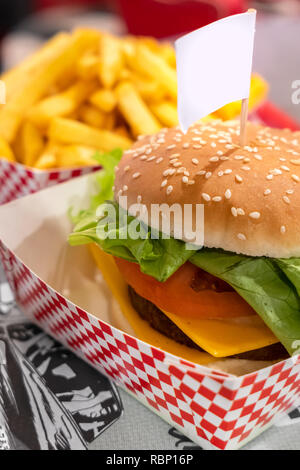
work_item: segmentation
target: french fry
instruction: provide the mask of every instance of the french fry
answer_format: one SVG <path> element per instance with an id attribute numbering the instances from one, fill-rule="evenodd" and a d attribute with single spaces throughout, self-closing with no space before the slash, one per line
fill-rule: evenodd
<path id="1" fill-rule="evenodd" d="M 88 125 L 97 128 L 104 127 L 105 120 L 106 118 L 105 113 L 104 113 L 92 105 L 86 104 L 80 108 L 78 113 L 79 119 Z"/>
<path id="2" fill-rule="evenodd" d="M 90 80 L 96 78 L 97 76 L 98 71 L 100 62 L 99 58 L 100 57 L 95 54 L 87 54 L 89 55 L 85 55 L 79 59 L 77 66 L 77 73 L 78 77 L 84 80 Z"/>
<path id="3" fill-rule="evenodd" d="M 47 42 L 42 48 L 37 50 L 34 54 L 25 59 L 22 63 L 1 75 L 1 80 L 6 84 L 6 101 L 9 102 L 12 96 L 26 83 L 31 81 L 36 73 L 37 73 L 50 62 L 60 53 L 64 50 L 66 46 L 70 43 L 71 35 L 66 33 L 59 33 Z"/>
<path id="4" fill-rule="evenodd" d="M 42 128 L 46 128 L 52 118 L 60 116 L 67 116 L 74 112 L 78 107 L 90 94 L 97 86 L 95 81 L 78 81 L 62 93 L 44 99 L 33 107 L 28 114 L 28 118 L 38 126 Z"/>
<path id="5" fill-rule="evenodd" d="M 22 119 L 30 107 L 38 101 L 47 91 L 50 87 L 58 78 L 62 76 L 65 71 L 69 69 L 71 65 L 75 63 L 82 54 L 95 40 L 95 34 L 91 32 L 90 34 L 86 31 L 78 31 L 72 35 L 71 40 L 55 58 L 37 73 L 30 82 L 25 84 L 0 111 L 0 135 L 10 143 L 14 140 Z"/>
<path id="6" fill-rule="evenodd" d="M 117 100 L 115 95 L 113 91 L 104 89 L 100 89 L 91 95 L 89 99 L 90 103 L 97 107 L 98 108 L 102 111 L 107 113 L 112 112 L 115 108 L 117 104 Z"/>
<path id="7" fill-rule="evenodd" d="M 150 108 L 153 113 L 159 120 L 164 126 L 171 127 L 178 125 L 178 117 L 177 108 L 175 104 L 174 103 L 165 101 L 165 102 L 156 103 L 151 105 L 150 104 Z"/>
<path id="8" fill-rule="evenodd" d="M 172 98 L 176 99 L 177 95 L 177 79 L 176 70 L 167 64 L 164 59 L 156 55 L 143 44 L 138 44 L 136 50 L 136 57 L 131 62 L 131 64 L 137 71 L 147 75 L 153 79 L 158 81 L 165 89 Z"/>
<path id="9" fill-rule="evenodd" d="M 120 45 L 120 41 L 116 38 L 108 34 L 104 34 L 101 39 L 100 44 L 100 63 L 98 71 L 99 78 L 101 82 L 105 88 L 112 88 L 115 84 L 120 73 L 123 67 L 124 61 L 122 50 Z"/>
<path id="10" fill-rule="evenodd" d="M 54 118 L 51 122 L 48 132 L 48 136 L 51 140 L 67 144 L 72 144 L 93 147 L 97 149 L 103 149 L 103 151 L 110 151 L 116 148 L 128 149 L 132 144 L 131 140 L 106 130 L 101 130 L 90 127 L 82 123 L 63 118 Z"/>
<path id="11" fill-rule="evenodd" d="M 134 85 L 138 92 L 145 101 L 159 101 L 163 99 L 165 95 L 165 91 L 158 81 L 151 79 L 143 77 L 135 73 L 132 73 L 130 79 Z"/>
<path id="12" fill-rule="evenodd" d="M 152 134 L 160 130 L 161 126 L 155 117 L 130 82 L 122 82 L 117 86 L 116 91 L 118 102 L 118 106 L 120 111 L 131 128 L 134 135 L 136 136 L 142 134 Z"/>
<path id="13" fill-rule="evenodd" d="M 35 164 L 35 168 L 42 170 L 47 170 L 52 168 L 56 168 L 58 166 L 57 162 L 57 158 L 58 148 L 54 145 L 49 145 L 47 148 L 41 155 L 38 159 Z"/>
<path id="14" fill-rule="evenodd" d="M 18 137 L 18 160 L 25 165 L 32 167 L 35 163 L 39 156 L 42 152 L 44 148 L 44 140 L 41 134 L 35 125 L 29 121 L 25 121 L 20 130 Z"/>
<path id="15" fill-rule="evenodd" d="M 160 49 L 159 54 L 172 68 L 176 69 L 176 56 L 175 51 L 171 44 L 169 43 L 164 43 L 160 45 Z"/>
<path id="16" fill-rule="evenodd" d="M 89 166 L 98 165 L 97 161 L 92 157 L 96 154 L 96 149 L 92 147 L 88 147 L 75 145 L 70 145 L 68 146 L 62 146 L 58 149 L 57 162 L 59 167 L 69 168 L 73 168 L 83 166 Z M 101 149 L 100 152 L 104 153 Z"/>
<path id="17" fill-rule="evenodd" d="M 7 160 L 12 162 L 16 161 L 14 154 L 11 148 L 7 142 L 1 137 L 0 138 L 0 159 L 3 158 Z"/>

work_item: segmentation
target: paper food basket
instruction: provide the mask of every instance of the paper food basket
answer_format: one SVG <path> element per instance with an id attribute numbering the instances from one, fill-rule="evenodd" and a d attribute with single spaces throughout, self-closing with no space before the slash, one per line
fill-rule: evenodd
<path id="1" fill-rule="evenodd" d="M 113 380 L 142 403 L 205 449 L 237 449 L 269 427 L 282 413 L 290 408 L 298 399 L 300 390 L 300 356 L 296 356 L 246 375 L 237 377 L 191 363 L 144 342 L 116 328 L 109 323 L 109 314 L 111 296 L 86 246 L 69 247 L 66 239 L 72 227 L 66 212 L 70 206 L 76 207 L 77 201 L 89 198 L 92 175 L 87 175 L 22 198 L 0 207 L 0 253 L 7 278 L 20 306 L 28 317 L 86 361 Z"/>
<path id="2" fill-rule="evenodd" d="M 41 170 L 26 167 L 23 165 L 15 162 L 11 162 L 0 158 L 0 204 L 4 204 L 21 197 L 38 191 L 45 188 L 68 180 L 80 176 L 99 170 L 100 165 L 81 167 L 69 169 Z"/>

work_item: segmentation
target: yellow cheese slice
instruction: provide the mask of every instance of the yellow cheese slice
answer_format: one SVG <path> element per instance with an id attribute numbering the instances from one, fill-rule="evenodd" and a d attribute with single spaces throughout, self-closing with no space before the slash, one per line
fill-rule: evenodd
<path id="1" fill-rule="evenodd" d="M 121 275 L 116 265 L 112 256 L 105 253 L 96 245 L 91 244 L 89 247 L 98 267 L 99 268 L 106 283 L 119 305 L 122 312 L 131 326 L 135 333 L 136 337 L 149 344 L 191 362 L 202 365 L 206 365 L 214 359 L 210 354 L 196 350 L 180 344 L 166 337 L 151 327 L 146 321 L 141 318 L 132 306 L 128 294 L 128 286 Z"/>
<path id="2" fill-rule="evenodd" d="M 199 319 L 182 317 L 164 311 L 165 314 L 188 336 L 200 347 L 215 357 L 226 357 L 264 347 L 278 342 L 278 340 L 264 323 L 258 315 L 246 317 L 224 320 L 206 319 Z"/>
<path id="3" fill-rule="evenodd" d="M 278 340 L 258 316 L 246 317 L 239 319 L 217 320 L 207 320 L 181 317 L 168 312 L 164 312 L 179 328 L 207 353 L 201 352 L 179 344 L 154 330 L 148 323 L 139 316 L 132 306 L 128 294 L 128 287 L 117 267 L 112 256 L 105 253 L 96 245 L 90 245 L 91 252 L 107 284 L 125 316 L 132 327 L 137 337 L 144 341 L 190 361 L 202 364 L 207 364 L 215 357 L 221 358 L 264 347 L 278 342 Z"/>

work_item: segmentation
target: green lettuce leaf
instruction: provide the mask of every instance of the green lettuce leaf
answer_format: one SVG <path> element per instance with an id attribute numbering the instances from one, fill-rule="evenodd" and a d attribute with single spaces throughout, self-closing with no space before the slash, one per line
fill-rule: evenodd
<path id="1" fill-rule="evenodd" d="M 89 209 L 80 211 L 74 215 L 71 207 L 69 211 L 69 215 L 75 226 L 74 231 L 79 232 L 94 227 L 97 223 L 96 211 L 99 206 L 107 200 L 113 199 L 113 188 L 115 176 L 115 168 L 118 164 L 122 156 L 123 151 L 117 148 L 108 153 L 101 154 L 98 151 L 93 157 L 102 167 L 102 169 L 94 175 L 96 184 L 98 188 L 98 190 L 96 194 L 92 196 Z"/>
<path id="2" fill-rule="evenodd" d="M 97 243 L 104 251 L 110 254 L 139 264 L 142 272 L 147 274 L 162 282 L 168 279 L 182 265 L 197 251 L 186 249 L 186 244 L 179 240 L 173 238 L 165 239 L 158 232 L 157 239 L 151 238 L 150 228 L 140 222 L 136 223 L 137 229 L 142 235 L 137 239 L 133 239 L 127 236 L 129 224 L 138 220 L 126 214 L 119 206 L 116 202 L 108 201 L 101 208 L 101 214 L 97 218 L 96 211 L 93 217 L 87 217 L 76 225 L 72 233 L 69 237 L 69 244 L 74 245 L 83 244 L 93 242 Z M 108 215 L 111 208 L 114 208 L 116 215 L 117 222 L 115 225 L 115 217 Z"/>
<path id="3" fill-rule="evenodd" d="M 295 342 L 300 339 L 300 300 L 295 285 L 300 286 L 300 277 L 297 284 L 293 284 L 296 279 L 295 269 L 290 266 L 296 266 L 286 260 L 277 260 L 261 257 L 251 257 L 210 249 L 204 249 L 194 254 L 190 261 L 197 266 L 229 283 L 253 308 L 285 347 L 289 353 L 293 354 L 298 346 Z M 290 267 L 290 276 L 281 269 L 282 264 Z M 300 264 L 298 259 L 298 269 Z"/>

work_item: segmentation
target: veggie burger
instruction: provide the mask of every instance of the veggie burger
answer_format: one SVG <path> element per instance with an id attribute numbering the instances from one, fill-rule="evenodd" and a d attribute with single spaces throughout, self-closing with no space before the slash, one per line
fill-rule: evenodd
<path id="1" fill-rule="evenodd" d="M 299 352 L 300 334 L 300 133 L 268 128 L 252 123 L 247 123 L 247 146 L 239 147 L 239 126 L 237 122 L 212 121 L 194 124 L 184 135 L 179 128 L 164 129 L 155 135 L 141 137 L 122 157 L 116 169 L 113 201 L 107 201 L 88 225 L 80 223 L 69 239 L 74 245 L 80 234 L 80 242 L 96 242 L 102 250 L 112 256 L 122 282 L 126 281 L 126 295 L 136 316 L 127 317 L 134 332 L 136 323 L 159 333 L 161 349 L 176 343 L 183 352 L 190 351 L 189 359 L 195 354 L 203 353 L 203 357 L 220 360 L 225 358 L 258 361 L 277 361 Z M 186 205 L 203 205 L 203 246 L 190 244 L 183 234 L 179 237 L 175 218 L 171 219 L 167 235 L 162 229 L 164 210 L 160 213 L 159 221 L 149 218 L 153 204 L 168 208 L 175 204 L 184 211 Z M 197 228 L 195 210 L 191 210 L 188 221 L 193 228 Z M 134 223 L 142 236 L 136 237 L 127 228 Z M 118 214 L 117 222 L 110 223 L 110 207 Z M 126 317 L 126 308 L 121 309 Z"/>

